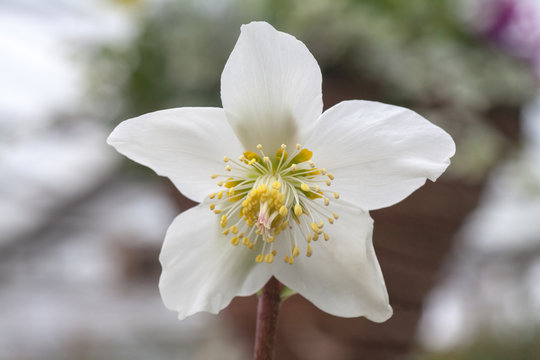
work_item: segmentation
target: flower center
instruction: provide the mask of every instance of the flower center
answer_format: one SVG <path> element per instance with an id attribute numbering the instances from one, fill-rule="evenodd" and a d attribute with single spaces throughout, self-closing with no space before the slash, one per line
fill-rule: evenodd
<path id="1" fill-rule="evenodd" d="M 311 241 L 316 241 L 321 237 L 328 241 L 329 236 L 323 229 L 325 219 L 332 225 L 339 215 L 329 210 L 330 198 L 339 199 L 339 194 L 323 187 L 331 187 L 334 176 L 323 168 L 317 168 L 311 159 L 313 153 L 299 144 L 290 156 L 286 150 L 286 146 L 282 145 L 273 157 L 269 157 L 264 153 L 261 145 L 257 146 L 258 153 L 247 151 L 236 160 L 224 156 L 226 174 L 212 174 L 213 179 L 222 178 L 216 184 L 223 189 L 209 195 L 211 200 L 210 209 L 220 217 L 220 225 L 225 236 L 230 236 L 230 243 L 235 246 L 241 243 L 248 249 L 258 249 L 255 261 L 271 263 L 277 254 L 276 242 L 285 241 L 287 252 L 284 258 L 285 263 L 293 264 L 295 259 L 300 253 L 299 241 L 306 241 L 305 253 L 308 258 L 312 253 Z"/>

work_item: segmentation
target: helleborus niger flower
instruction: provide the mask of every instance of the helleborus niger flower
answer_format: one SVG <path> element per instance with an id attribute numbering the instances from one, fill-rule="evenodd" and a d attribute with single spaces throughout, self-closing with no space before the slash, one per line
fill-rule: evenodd
<path id="1" fill-rule="evenodd" d="M 426 182 L 426 178 L 435 181 L 447 167 L 455 150 L 454 142 L 447 133 L 411 110 L 375 102 L 354 100 L 341 102 L 323 113 L 320 67 L 302 42 L 264 22 L 254 22 L 242 27 L 240 36 L 224 68 L 221 79 L 222 108 L 178 108 L 154 112 L 122 122 L 109 137 L 108 142 L 124 155 L 169 178 L 183 194 L 201 204 L 178 215 L 168 229 L 160 257 L 163 269 L 159 286 L 164 303 L 169 309 L 177 311 L 180 319 L 201 311 L 216 313 L 228 305 L 233 297 L 255 294 L 273 276 L 327 313 L 344 317 L 364 316 L 376 322 L 386 321 L 392 313 L 383 277 L 372 244 L 373 222 L 367 211 L 396 204 Z"/>

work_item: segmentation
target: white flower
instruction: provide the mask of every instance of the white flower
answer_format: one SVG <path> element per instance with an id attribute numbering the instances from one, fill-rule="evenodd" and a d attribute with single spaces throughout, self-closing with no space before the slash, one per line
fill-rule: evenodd
<path id="1" fill-rule="evenodd" d="M 345 101 L 322 113 L 321 74 L 318 64 L 303 43 L 263 22 L 254 22 L 243 26 L 237 43 L 225 66 L 221 80 L 222 108 L 178 108 L 154 112 L 122 122 L 107 139 L 119 152 L 169 178 L 184 195 L 201 204 L 179 215 L 168 229 L 160 257 L 163 268 L 160 284 L 161 295 L 167 308 L 178 311 L 180 319 L 201 311 L 216 313 L 229 304 L 233 297 L 254 294 L 273 276 L 328 313 L 344 317 L 364 316 L 378 323 L 387 320 L 392 314 L 384 281 L 372 244 L 373 222 L 367 211 L 389 206 L 405 198 L 429 179 L 433 181 L 446 169 L 455 150 L 454 142 L 448 134 L 414 112 L 404 108 L 367 101 Z"/>

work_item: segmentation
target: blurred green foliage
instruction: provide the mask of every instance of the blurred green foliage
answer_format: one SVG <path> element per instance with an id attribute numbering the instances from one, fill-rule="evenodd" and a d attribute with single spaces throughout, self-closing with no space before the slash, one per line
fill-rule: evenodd
<path id="1" fill-rule="evenodd" d="M 308 2 L 299 0 L 239 0 L 217 1 L 207 0 L 195 1 L 162 1 L 158 7 L 152 2 L 139 1 L 134 15 L 139 25 L 135 38 L 123 47 L 102 48 L 97 53 L 93 63 L 91 76 L 94 93 L 98 95 L 104 117 L 116 114 L 115 121 L 164 108 L 188 106 L 220 106 L 219 89 L 220 74 L 238 36 L 240 25 L 255 20 L 267 20 L 280 30 L 293 34 L 307 45 L 322 67 L 325 96 L 344 100 L 353 96 L 411 107 L 449 131 L 457 139 L 458 150 L 449 173 L 464 178 L 481 179 L 492 166 L 506 140 L 486 119 L 487 112 L 502 108 L 518 109 L 533 93 L 535 86 L 533 77 L 524 64 L 502 52 L 471 32 L 461 18 L 459 2 L 452 0 L 425 1 L 421 0 L 313 0 Z"/>

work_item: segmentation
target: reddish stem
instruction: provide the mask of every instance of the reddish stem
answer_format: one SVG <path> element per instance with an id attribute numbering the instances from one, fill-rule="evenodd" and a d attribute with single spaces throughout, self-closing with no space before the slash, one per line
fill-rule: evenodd
<path id="1" fill-rule="evenodd" d="M 257 315 L 257 320 L 255 340 L 254 359 L 257 360 L 272 360 L 274 357 L 274 350 L 275 344 L 277 323 L 281 299 L 280 295 L 281 285 L 277 279 L 272 277 L 265 285 L 258 300 Z"/>

